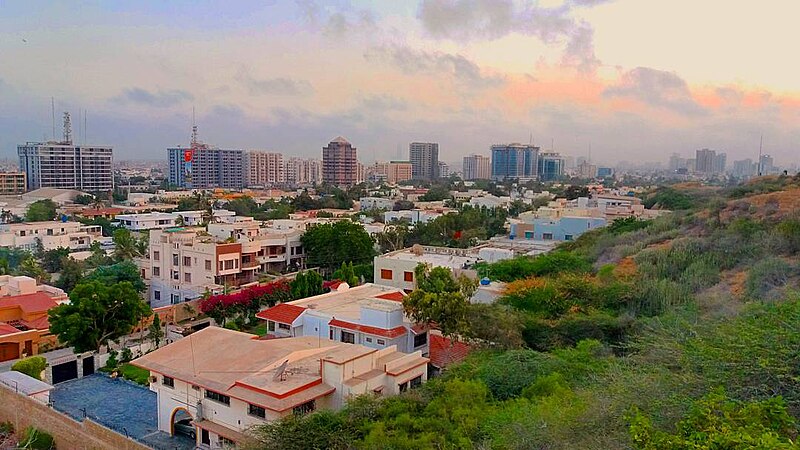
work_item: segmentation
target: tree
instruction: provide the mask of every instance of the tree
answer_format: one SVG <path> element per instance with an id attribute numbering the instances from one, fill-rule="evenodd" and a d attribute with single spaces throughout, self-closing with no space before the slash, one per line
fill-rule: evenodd
<path id="1" fill-rule="evenodd" d="M 505 349 L 521 348 L 524 343 L 522 336 L 523 324 L 521 314 L 504 306 L 495 304 L 470 304 L 467 313 L 468 333 L 471 338 L 478 340 L 491 347 Z"/>
<path id="2" fill-rule="evenodd" d="M 106 285 L 110 285 L 122 282 L 129 282 L 137 292 L 145 292 L 146 286 L 141 277 L 138 267 L 132 261 L 124 261 L 108 266 L 100 266 L 84 278 L 90 281 L 97 281 Z"/>
<path id="3" fill-rule="evenodd" d="M 124 228 L 119 228 L 113 232 L 113 241 L 115 246 L 114 251 L 114 257 L 117 261 L 130 260 L 137 256 L 141 256 L 140 247 L 138 242 L 132 235 L 130 231 Z"/>
<path id="4" fill-rule="evenodd" d="M 394 203 L 393 208 L 393 210 L 396 211 L 409 210 L 413 210 L 415 206 L 413 202 L 406 200 L 398 200 Z"/>
<path id="5" fill-rule="evenodd" d="M 56 203 L 49 199 L 44 199 L 33 202 L 27 209 L 25 218 L 27 222 L 46 221 L 50 221 L 56 218 L 56 210 L 57 206 Z"/>
<path id="6" fill-rule="evenodd" d="M 56 283 L 57 287 L 62 289 L 68 293 L 84 278 L 84 272 L 83 263 L 74 259 L 74 258 L 68 256 L 62 258 L 60 275 Z"/>
<path id="7" fill-rule="evenodd" d="M 99 241 L 93 241 L 90 245 L 91 254 L 85 261 L 87 268 L 95 268 L 113 264 L 113 259 L 107 255 L 106 251 L 102 247 Z"/>
<path id="8" fill-rule="evenodd" d="M 314 271 L 308 271 L 304 272 L 299 272 L 290 283 L 290 290 L 292 298 L 297 299 L 305 298 L 321 294 L 323 293 L 323 279 L 321 275 Z"/>
<path id="9" fill-rule="evenodd" d="M 589 192 L 588 187 L 575 185 L 570 185 L 565 189 L 564 193 L 567 200 L 572 200 L 576 199 L 580 197 L 589 197 Z"/>
<path id="10" fill-rule="evenodd" d="M 375 253 L 373 240 L 361 225 L 348 220 L 344 220 L 333 223 L 315 225 L 307 230 L 300 239 L 307 254 L 307 265 L 311 267 L 317 266 L 330 271 L 341 266 L 342 262 L 366 263 L 371 262 Z"/>
<path id="11" fill-rule="evenodd" d="M 403 300 L 403 305 L 406 312 L 416 323 L 435 323 L 444 336 L 455 337 L 466 334 L 468 330 L 468 323 L 467 316 L 469 305 L 469 300 L 475 292 L 476 283 L 462 275 L 458 279 L 454 278 L 450 270 L 443 267 L 431 267 L 421 263 L 415 268 L 415 278 L 417 282 L 417 288 Z"/>
<path id="12" fill-rule="evenodd" d="M 433 186 L 424 194 L 419 198 L 420 201 L 425 202 L 440 201 L 451 198 L 450 191 L 446 185 L 437 185 L 439 184 Z"/>
<path id="13" fill-rule="evenodd" d="M 343 262 L 341 267 L 333 273 L 332 278 L 338 280 L 345 282 L 351 286 L 357 286 L 359 283 L 359 278 L 355 274 L 354 267 L 352 262 L 348 263 Z"/>
<path id="14" fill-rule="evenodd" d="M 157 349 L 160 345 L 161 340 L 164 336 L 164 331 L 162 330 L 160 318 L 158 314 L 154 314 L 153 320 L 148 329 L 148 334 L 147 336 L 155 345 Z"/>
<path id="15" fill-rule="evenodd" d="M 95 200 L 94 196 L 87 194 L 79 194 L 75 199 L 75 203 L 83 205 L 88 205 L 92 204 L 96 201 Z"/>
<path id="16" fill-rule="evenodd" d="M 17 269 L 15 274 L 22 276 L 27 276 L 36 279 L 37 283 L 44 283 L 49 281 L 50 277 L 48 273 L 44 270 L 34 257 L 31 255 L 23 260 Z"/>
<path id="17" fill-rule="evenodd" d="M 377 242 L 382 252 L 391 252 L 405 248 L 406 239 L 409 233 L 408 226 L 404 223 L 400 223 L 395 225 L 387 225 L 382 233 L 379 233 L 376 237 Z"/>
<path id="18" fill-rule="evenodd" d="M 70 302 L 56 307 L 49 311 L 50 331 L 57 336 L 61 342 L 74 347 L 77 352 L 97 351 L 104 345 L 130 333 L 141 320 L 152 313 L 149 306 L 143 301 L 131 283 L 121 282 L 109 285 L 98 281 L 84 281 L 76 286 L 69 294 Z"/>
<path id="19" fill-rule="evenodd" d="M 59 248 L 50 250 L 43 252 L 41 259 L 42 263 L 42 266 L 46 271 L 51 273 L 60 272 L 62 268 L 62 260 L 69 255 L 70 252 L 68 248 L 60 247 Z"/>

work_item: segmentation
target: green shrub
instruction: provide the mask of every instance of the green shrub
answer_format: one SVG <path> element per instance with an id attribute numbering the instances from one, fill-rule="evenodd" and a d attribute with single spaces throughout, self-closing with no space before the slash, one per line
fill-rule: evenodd
<path id="1" fill-rule="evenodd" d="M 508 282 L 535 276 L 543 276 L 564 273 L 587 273 L 591 271 L 591 265 L 588 260 L 574 253 L 561 250 L 551 252 L 531 258 L 526 256 L 501 261 L 489 265 L 486 269 L 488 276 L 495 280 Z"/>
<path id="2" fill-rule="evenodd" d="M 22 440 L 19 443 L 19 449 L 44 450 L 55 449 L 55 442 L 53 436 L 32 426 L 25 429 Z"/>
<path id="3" fill-rule="evenodd" d="M 121 355 L 121 361 L 122 363 L 126 363 L 132 360 L 133 356 L 132 352 L 130 348 L 127 347 L 122 350 Z"/>
<path id="4" fill-rule="evenodd" d="M 12 365 L 11 370 L 23 373 L 38 380 L 41 380 L 41 374 L 47 366 L 47 362 L 45 358 L 41 356 L 32 356 L 16 362 Z"/>
<path id="5" fill-rule="evenodd" d="M 119 353 L 115 350 L 111 350 L 109 353 L 109 357 L 106 363 L 105 368 L 111 370 L 116 368 L 119 364 L 118 357 Z"/>
<path id="6" fill-rule="evenodd" d="M 640 220 L 635 217 L 629 217 L 627 218 L 620 218 L 613 221 L 608 227 L 608 231 L 613 234 L 619 234 L 631 232 L 646 228 L 652 224 L 652 220 Z"/>
<path id="7" fill-rule="evenodd" d="M 10 422 L 0 422 L 0 437 L 5 437 L 9 436 L 14 433 L 14 425 Z"/>
<path id="8" fill-rule="evenodd" d="M 749 272 L 745 285 L 745 295 L 747 298 L 756 299 L 762 298 L 774 289 L 784 286 L 796 271 L 792 266 L 782 259 L 774 257 L 770 257 L 762 260 L 753 265 Z"/>

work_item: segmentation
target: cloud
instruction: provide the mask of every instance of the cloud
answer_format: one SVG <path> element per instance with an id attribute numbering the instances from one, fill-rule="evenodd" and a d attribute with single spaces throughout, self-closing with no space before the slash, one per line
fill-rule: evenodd
<path id="1" fill-rule="evenodd" d="M 582 7 L 591 7 L 601 5 L 599 4 L 609 3 L 615 0 L 570 0 L 570 3 L 575 6 Z"/>
<path id="2" fill-rule="evenodd" d="M 638 67 L 623 74 L 620 84 L 607 88 L 603 93 L 606 98 L 621 97 L 631 98 L 654 107 L 671 110 L 675 112 L 687 114 L 701 114 L 705 110 L 694 100 L 686 82 L 675 73 L 643 67 Z"/>
<path id="3" fill-rule="evenodd" d="M 326 4 L 321 5 L 314 0 L 297 0 L 296 2 L 299 12 L 300 17 L 311 27 L 315 29 L 321 29 L 325 36 L 340 38 L 345 37 L 349 34 L 354 32 L 376 29 L 376 20 L 373 12 L 367 9 L 357 9 L 346 6 L 337 7 Z"/>
<path id="4" fill-rule="evenodd" d="M 448 74 L 461 83 L 472 88 L 486 88 L 499 86 L 505 83 L 505 77 L 498 75 L 484 75 L 479 66 L 464 56 L 451 54 L 438 51 L 430 52 L 399 46 L 386 46 L 376 48 L 364 54 L 366 60 L 387 60 L 393 64 L 402 71 L 408 74 L 420 73 L 431 74 L 440 76 Z"/>
<path id="5" fill-rule="evenodd" d="M 593 42 L 594 34 L 594 30 L 584 23 L 572 31 L 570 39 L 567 44 L 566 48 L 562 57 L 562 64 L 575 67 L 582 73 L 592 73 L 601 63 L 595 54 Z"/>
<path id="6" fill-rule="evenodd" d="M 242 68 L 236 76 L 236 79 L 242 83 L 251 95 L 267 94 L 276 95 L 302 96 L 314 94 L 315 90 L 312 84 L 306 80 L 281 77 L 266 79 L 257 79 L 250 75 L 247 69 Z"/>
<path id="7" fill-rule="evenodd" d="M 162 108 L 174 106 L 194 99 L 194 96 L 188 92 L 183 90 L 176 90 L 158 91 L 152 92 L 142 88 L 135 87 L 123 90 L 122 94 L 114 99 L 125 102 L 136 103 L 149 106 Z"/>
<path id="8" fill-rule="evenodd" d="M 374 95 L 363 98 L 360 103 L 364 108 L 379 111 L 403 111 L 408 109 L 408 102 L 402 99 L 389 95 Z"/>

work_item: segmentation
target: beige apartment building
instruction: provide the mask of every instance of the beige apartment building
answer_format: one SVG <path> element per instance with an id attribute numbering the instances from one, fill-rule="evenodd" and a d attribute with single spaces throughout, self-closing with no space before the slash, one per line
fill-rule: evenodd
<path id="1" fill-rule="evenodd" d="M 190 229 L 177 229 L 155 230 L 150 232 L 149 259 L 138 261 L 150 283 L 149 298 L 152 308 L 179 303 L 201 297 L 206 291 L 219 292 L 224 286 L 235 287 L 258 281 L 258 275 L 267 272 L 281 272 L 290 267 L 303 267 L 305 255 L 300 240 L 302 229 L 281 230 L 248 218 L 238 217 L 236 222 L 209 224 L 207 232 Z"/>
<path id="2" fill-rule="evenodd" d="M 0 195 L 14 195 L 26 193 L 26 174 L 23 172 L 0 172 Z"/>
<path id="3" fill-rule="evenodd" d="M 244 159 L 244 164 L 245 186 L 259 186 L 263 187 L 276 185 L 286 183 L 286 169 L 284 163 L 283 155 L 280 153 L 252 150 L 245 152 Z"/>

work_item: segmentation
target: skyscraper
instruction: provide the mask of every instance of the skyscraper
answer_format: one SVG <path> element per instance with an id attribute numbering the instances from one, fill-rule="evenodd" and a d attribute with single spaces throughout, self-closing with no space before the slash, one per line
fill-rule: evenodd
<path id="1" fill-rule="evenodd" d="M 496 180 L 513 179 L 533 179 L 537 177 L 539 147 L 523 144 L 514 143 L 510 144 L 492 145 L 491 150 L 491 177 Z"/>
<path id="2" fill-rule="evenodd" d="M 727 162 L 726 160 L 727 156 L 725 153 L 717 153 L 714 157 L 712 163 L 712 172 L 719 174 L 725 173 Z"/>
<path id="3" fill-rule="evenodd" d="M 428 143 L 414 142 L 409 145 L 409 156 L 412 166 L 412 175 L 414 179 L 420 179 L 431 180 L 439 177 L 439 150 L 438 143 Z"/>
<path id="4" fill-rule="evenodd" d="M 167 149 L 169 165 L 169 183 L 180 188 L 199 189 L 221 188 L 228 189 L 241 189 L 244 185 L 244 151 L 240 149 L 224 149 L 214 148 L 197 140 L 197 126 L 193 130 L 191 143 L 190 147 L 176 147 Z"/>
<path id="5" fill-rule="evenodd" d="M 359 175 L 359 171 L 357 155 L 357 149 L 350 144 L 344 137 L 338 136 L 325 147 L 323 147 L 322 168 L 322 176 L 323 182 L 342 187 L 347 187 L 352 186 L 358 183 Z"/>
<path id="6" fill-rule="evenodd" d="M 113 190 L 113 151 L 111 147 L 99 146 L 73 145 L 68 116 L 65 112 L 65 133 L 63 141 L 31 142 L 18 146 L 19 165 L 27 180 L 27 189 L 50 188 L 73 189 L 89 192 L 107 192 Z"/>
<path id="7" fill-rule="evenodd" d="M 465 180 L 491 179 L 491 160 L 489 156 L 473 154 L 473 155 L 463 157 L 463 175 Z"/>
<path id="8" fill-rule="evenodd" d="M 714 150 L 704 149 L 700 149 L 696 151 L 695 165 L 695 171 L 701 173 L 707 173 L 709 174 L 714 172 L 714 160 L 716 156 L 716 152 Z"/>
<path id="9" fill-rule="evenodd" d="M 250 150 L 244 154 L 244 164 L 245 184 L 248 186 L 271 186 L 286 183 L 285 168 L 283 160 L 283 155 L 279 153 Z"/>
<path id="10" fill-rule="evenodd" d="M 322 164 L 320 160 L 316 159 L 308 159 L 292 157 L 285 160 L 284 167 L 285 176 L 287 184 L 294 186 L 318 183 L 322 181 Z"/>
<path id="11" fill-rule="evenodd" d="M 542 153 L 538 155 L 538 169 L 537 174 L 540 181 L 553 181 L 559 179 L 564 175 L 565 163 L 565 158 L 557 153 L 552 152 L 550 153 Z"/>

